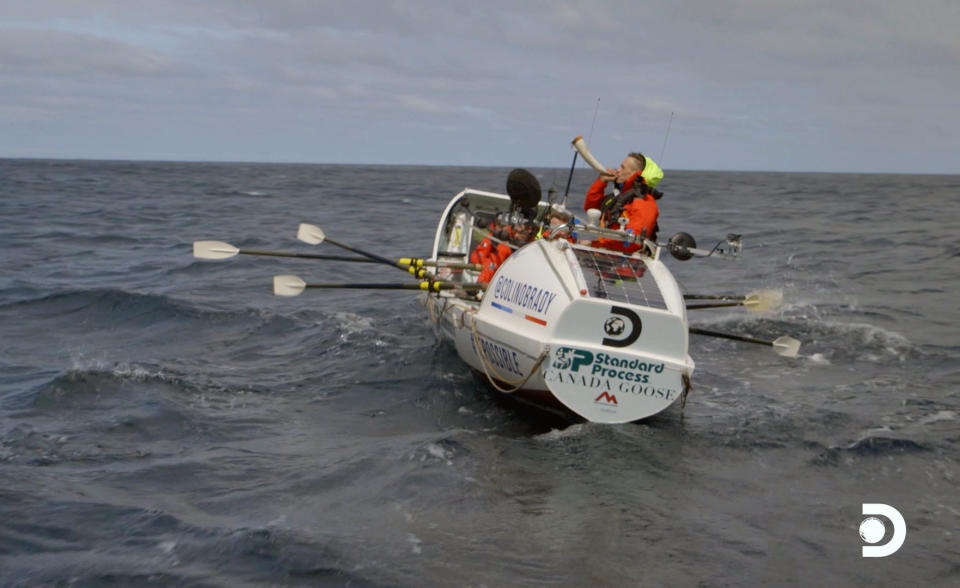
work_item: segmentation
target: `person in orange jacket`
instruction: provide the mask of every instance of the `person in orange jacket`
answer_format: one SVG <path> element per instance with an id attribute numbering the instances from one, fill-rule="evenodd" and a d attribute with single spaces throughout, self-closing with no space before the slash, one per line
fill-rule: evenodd
<path id="1" fill-rule="evenodd" d="M 618 169 L 609 168 L 597 178 L 587 191 L 584 206 L 584 210 L 597 209 L 601 210 L 601 226 L 612 229 L 629 230 L 636 234 L 644 234 L 647 239 L 654 240 L 658 229 L 657 221 L 659 213 L 657 201 L 663 194 L 654 189 L 663 176 L 663 172 L 653 160 L 638 152 L 627 154 Z M 640 244 L 626 244 L 622 241 L 614 239 L 600 238 L 591 243 L 597 247 L 621 250 L 628 254 L 641 248 Z M 613 181 L 613 193 L 605 194 L 606 186 Z"/>
<path id="2" fill-rule="evenodd" d="M 470 256 L 470 262 L 482 265 L 482 269 L 477 279 L 478 283 L 489 283 L 497 269 L 513 251 L 514 247 L 520 248 L 534 238 L 534 223 L 521 216 L 511 221 L 507 215 L 502 215 L 490 225 L 491 236 L 486 237 L 476 246 Z"/>

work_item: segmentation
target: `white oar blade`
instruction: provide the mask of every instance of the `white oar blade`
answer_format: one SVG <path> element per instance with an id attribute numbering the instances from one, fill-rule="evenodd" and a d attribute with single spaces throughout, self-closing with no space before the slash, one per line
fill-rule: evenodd
<path id="1" fill-rule="evenodd" d="M 325 234 L 319 227 L 306 223 L 301 223 L 298 228 L 297 239 L 304 242 L 315 245 L 322 243 L 325 238 Z"/>
<path id="2" fill-rule="evenodd" d="M 274 277 L 274 294 L 278 296 L 296 296 L 302 293 L 306 287 L 306 283 L 301 279 L 294 275 L 278 275 Z"/>
<path id="3" fill-rule="evenodd" d="M 760 290 L 748 294 L 743 301 L 743 305 L 750 310 L 755 311 L 765 311 L 774 310 L 780 307 L 783 299 L 783 295 L 781 291 L 773 290 Z"/>
<path id="4" fill-rule="evenodd" d="M 196 241 L 193 245 L 193 254 L 195 258 L 208 259 L 223 259 L 235 256 L 239 253 L 239 249 L 227 243 L 218 241 Z"/>
<path id="5" fill-rule="evenodd" d="M 773 341 L 772 344 L 774 351 L 779 355 L 786 357 L 797 357 L 801 343 L 801 342 L 788 336 L 781 336 Z"/>

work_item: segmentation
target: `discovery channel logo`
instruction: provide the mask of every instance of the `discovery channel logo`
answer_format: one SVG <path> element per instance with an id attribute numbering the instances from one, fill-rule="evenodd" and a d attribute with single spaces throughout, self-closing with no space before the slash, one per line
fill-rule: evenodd
<path id="1" fill-rule="evenodd" d="M 872 516 L 865 518 L 861 523 L 859 529 L 860 535 L 863 541 L 872 545 L 862 546 L 862 557 L 886 557 L 898 551 L 905 541 L 906 535 L 906 526 L 904 518 L 898 510 L 888 505 L 864 503 L 862 509 L 862 515 L 879 515 L 885 517 L 892 524 L 893 530 L 892 535 L 884 545 L 874 545 L 882 540 L 886 534 L 886 526 L 882 519 Z"/>

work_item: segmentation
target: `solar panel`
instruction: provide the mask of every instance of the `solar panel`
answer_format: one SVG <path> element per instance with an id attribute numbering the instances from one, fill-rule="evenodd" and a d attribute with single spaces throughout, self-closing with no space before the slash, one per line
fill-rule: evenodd
<path id="1" fill-rule="evenodd" d="M 574 252 L 586 280 L 590 296 L 607 299 L 619 302 L 663 309 L 667 308 L 656 282 L 647 270 L 644 260 L 612 252 L 608 253 L 574 248 Z"/>

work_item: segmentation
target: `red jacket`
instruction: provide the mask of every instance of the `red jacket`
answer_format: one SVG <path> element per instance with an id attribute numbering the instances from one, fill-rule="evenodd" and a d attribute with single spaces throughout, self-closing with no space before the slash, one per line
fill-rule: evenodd
<path id="1" fill-rule="evenodd" d="M 651 240 L 655 238 L 659 211 L 655 199 L 649 195 L 637 196 L 625 206 L 619 216 L 627 219 L 625 229 L 629 229 L 639 235 L 645 230 L 646 237 Z M 600 177 L 588 188 L 583 209 L 600 208 L 602 203 L 607 182 Z M 638 244 L 625 245 L 623 241 L 605 238 L 593 240 L 592 246 L 620 250 L 630 253 L 642 247 Z M 626 181 L 621 188 L 621 193 L 632 189 L 636 181 L 643 181 L 638 171 Z M 621 229 L 618 219 L 608 219 L 607 228 L 616 229 Z"/>
<path id="2" fill-rule="evenodd" d="M 505 244 L 493 242 L 491 238 L 487 236 L 474 250 L 470 256 L 470 262 L 481 264 L 483 268 L 477 280 L 478 283 L 489 283 L 500 264 L 512 253 L 512 249 Z"/>

